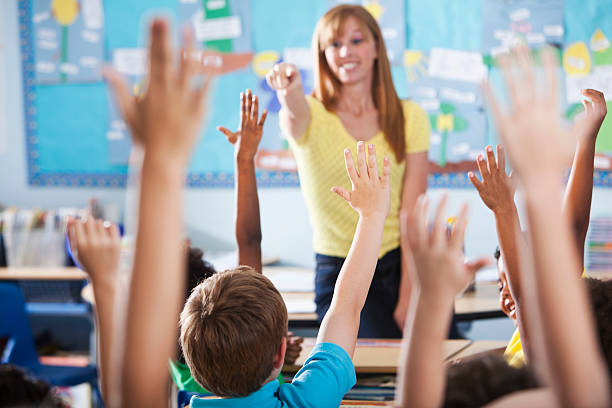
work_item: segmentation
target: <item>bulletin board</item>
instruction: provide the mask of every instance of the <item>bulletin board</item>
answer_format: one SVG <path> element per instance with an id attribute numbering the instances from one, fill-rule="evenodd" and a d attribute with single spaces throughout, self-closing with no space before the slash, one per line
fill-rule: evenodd
<path id="1" fill-rule="evenodd" d="M 296 187 L 299 183 L 294 160 L 280 132 L 278 114 L 280 106 L 275 94 L 265 83 L 265 73 L 278 61 L 292 62 L 300 69 L 306 93 L 311 92 L 313 77 L 310 44 L 315 22 L 338 0 L 287 1 L 266 0 L 19 0 L 28 178 L 32 186 L 119 187 L 125 185 L 130 141 L 128 131 L 100 74 L 101 64 L 112 64 L 130 80 L 136 93 L 143 77 L 148 23 L 153 15 L 166 15 L 172 20 L 176 39 L 181 26 L 191 25 L 202 48 L 244 56 L 243 66 L 216 79 L 210 97 L 210 110 L 189 168 L 187 183 L 192 187 L 232 187 L 234 179 L 233 148 L 215 126 L 237 127 L 239 114 L 239 93 L 249 87 L 259 96 L 261 105 L 270 110 L 256 162 L 259 187 Z M 487 77 L 496 87 L 502 84 L 494 62 L 496 55 L 521 40 L 534 49 L 548 43 L 556 46 L 563 61 L 563 78 L 566 86 L 564 111 L 569 120 L 580 112 L 579 88 L 596 87 L 612 99 L 612 8 L 607 0 L 433 0 L 356 0 L 347 2 L 361 4 L 379 21 L 387 46 L 396 88 L 400 97 L 414 99 L 427 111 L 432 125 L 429 186 L 434 187 L 471 187 L 465 172 L 476 169 L 474 160 L 486 145 L 496 141 L 479 84 Z M 597 186 L 612 186 L 612 120 L 608 117 L 598 138 L 595 181 Z"/>

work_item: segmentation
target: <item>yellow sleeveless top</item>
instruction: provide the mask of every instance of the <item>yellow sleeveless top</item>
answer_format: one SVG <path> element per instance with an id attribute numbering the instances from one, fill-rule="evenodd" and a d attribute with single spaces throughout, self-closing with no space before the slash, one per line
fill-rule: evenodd
<path id="1" fill-rule="evenodd" d="M 342 186 L 350 191 L 351 186 L 344 164 L 344 149 L 350 148 L 356 159 L 356 142 L 346 130 L 337 115 L 326 110 L 323 104 L 313 97 L 307 96 L 311 117 L 307 131 L 297 140 L 287 137 L 297 163 L 302 193 L 308 210 L 313 231 L 313 247 L 315 252 L 329 256 L 346 257 L 350 248 L 358 219 L 358 213 L 351 208 L 349 204 L 330 190 L 334 186 Z M 379 169 L 385 156 L 389 157 L 391 165 L 391 203 L 390 212 L 385 224 L 382 246 L 379 254 L 380 258 L 386 253 L 400 246 L 399 217 L 405 162 L 398 163 L 382 132 L 380 132 L 366 143 L 375 145 Z M 429 150 L 430 122 L 428 115 L 417 103 L 410 101 L 402 101 L 405 121 L 406 153 L 422 152 Z"/>

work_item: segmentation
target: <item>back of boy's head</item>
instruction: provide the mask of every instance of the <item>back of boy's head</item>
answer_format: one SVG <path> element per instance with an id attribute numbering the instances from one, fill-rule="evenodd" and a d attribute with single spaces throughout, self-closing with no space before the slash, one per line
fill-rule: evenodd
<path id="1" fill-rule="evenodd" d="M 443 407 L 450 408 L 472 407 L 483 406 L 505 395 L 515 392 L 538 387 L 535 375 L 529 367 L 514 368 L 508 365 L 503 355 L 495 352 L 483 353 L 455 364 L 449 365 L 447 369 L 447 379 Z"/>
<path id="2" fill-rule="evenodd" d="M 218 396 L 229 397 L 239 397 L 246 396 L 259 389 L 270 375 L 273 370 L 273 360 L 280 347 L 288 325 L 286 307 L 280 293 L 266 277 L 249 267 L 242 266 L 237 268 L 218 273 L 207 279 L 195 288 L 187 301 L 181 314 L 181 343 L 185 359 L 193 377 L 200 385 Z"/>
<path id="3" fill-rule="evenodd" d="M 62 400 L 55 394 L 50 385 L 43 381 L 30 378 L 25 371 L 15 366 L 8 364 L 0 364 L 0 407 L 27 407 L 60 408 L 64 407 Z"/>
<path id="4" fill-rule="evenodd" d="M 612 280 L 603 280 L 588 278 L 584 279 L 586 285 L 598 332 L 598 336 L 603 354 L 609 371 L 610 378 L 612 378 Z"/>

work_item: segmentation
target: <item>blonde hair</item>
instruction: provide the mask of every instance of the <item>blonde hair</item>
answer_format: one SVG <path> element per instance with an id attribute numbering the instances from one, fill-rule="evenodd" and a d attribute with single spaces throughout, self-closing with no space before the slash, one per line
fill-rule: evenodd
<path id="1" fill-rule="evenodd" d="M 392 79 L 390 66 L 382 33 L 375 19 L 365 8 L 355 5 L 340 5 L 329 10 L 318 22 L 313 35 L 312 46 L 314 57 L 314 97 L 321 101 L 328 111 L 332 111 L 336 106 L 340 95 L 341 83 L 331 70 L 325 56 L 325 50 L 342 32 L 346 20 L 350 17 L 356 18 L 364 31 L 374 42 L 377 50 L 377 58 L 374 62 L 372 85 L 372 98 L 378 111 L 379 126 L 384 134 L 385 139 L 393 151 L 397 162 L 401 163 L 405 156 L 405 135 L 404 116 L 401 102 L 395 90 Z"/>
<path id="2" fill-rule="evenodd" d="M 259 389 L 270 375 L 273 370 L 273 360 L 287 333 L 288 320 L 286 306 L 279 292 L 266 277 L 245 266 L 240 267 L 215 274 L 195 287 L 185 305 L 180 317 L 180 338 L 185 360 L 194 379 L 202 386 L 218 396 L 227 397 L 244 397 Z"/>

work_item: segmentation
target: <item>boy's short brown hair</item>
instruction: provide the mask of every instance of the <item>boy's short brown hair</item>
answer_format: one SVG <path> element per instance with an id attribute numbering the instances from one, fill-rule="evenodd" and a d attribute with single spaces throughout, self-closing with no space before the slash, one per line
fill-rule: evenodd
<path id="1" fill-rule="evenodd" d="M 184 355 L 193 377 L 200 385 L 218 396 L 229 397 L 241 397 L 246 396 L 259 389 L 270 375 L 273 369 L 273 359 L 286 335 L 288 322 L 286 306 L 279 292 L 269 280 L 249 267 L 242 266 L 213 275 L 194 288 L 182 311 L 180 320 L 181 330 L 180 337 Z"/>

